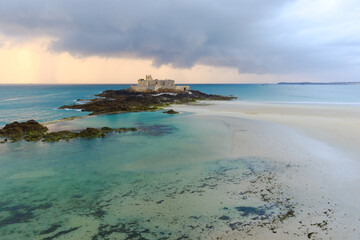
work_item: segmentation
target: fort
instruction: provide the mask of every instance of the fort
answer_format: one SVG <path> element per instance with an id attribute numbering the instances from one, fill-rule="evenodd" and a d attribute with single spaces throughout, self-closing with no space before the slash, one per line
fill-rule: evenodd
<path id="1" fill-rule="evenodd" d="M 130 91 L 141 92 L 162 91 L 187 91 L 191 88 L 188 86 L 176 86 L 174 80 L 167 80 L 169 79 L 163 80 L 153 79 L 151 75 L 146 75 L 146 79 L 139 79 L 137 85 L 130 86 Z"/>

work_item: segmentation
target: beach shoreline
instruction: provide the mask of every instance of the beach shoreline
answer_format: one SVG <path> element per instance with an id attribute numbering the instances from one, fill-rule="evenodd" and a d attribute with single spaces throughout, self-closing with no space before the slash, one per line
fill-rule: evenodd
<path id="1" fill-rule="evenodd" d="M 360 128 L 356 121 L 360 115 L 360 111 L 351 106 L 298 104 L 281 104 L 232 101 L 234 102 L 204 102 L 208 107 L 201 107 L 194 105 L 172 106 L 175 111 L 190 112 L 201 118 L 214 118 L 224 123 L 233 132 L 231 154 L 233 158 L 250 157 L 258 157 L 277 164 L 292 166 L 282 173 L 277 174 L 277 183 L 287 187 L 285 192 L 296 202 L 296 216 L 277 226 L 275 239 L 288 239 L 290 233 L 292 239 L 345 239 L 358 239 L 360 226 L 360 210 L 356 200 L 360 198 L 358 183 L 360 179 L 360 152 L 354 140 L 360 138 Z M 215 236 L 221 239 L 235 239 L 240 236 L 249 239 L 260 239 L 270 237 L 267 229 L 254 227 L 251 231 L 251 236 L 243 232 L 227 233 L 220 233 Z"/>

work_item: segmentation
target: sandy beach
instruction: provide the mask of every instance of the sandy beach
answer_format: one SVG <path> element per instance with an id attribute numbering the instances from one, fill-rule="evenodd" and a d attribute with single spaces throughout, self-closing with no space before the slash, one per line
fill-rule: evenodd
<path id="1" fill-rule="evenodd" d="M 360 179 L 360 151 L 357 145 L 360 138 L 360 125 L 358 121 L 360 114 L 360 109 L 355 105 L 299 104 L 284 104 L 232 101 L 234 102 L 205 102 L 206 108 L 202 104 L 173 106 L 172 109 L 183 112 L 190 112 L 205 120 L 210 118 L 219 120 L 233 133 L 229 150 L 229 155 L 233 158 L 249 157 L 265 159 L 269 162 L 284 167 L 283 171 L 276 173 L 271 184 L 278 187 L 278 194 L 270 194 L 275 199 L 284 198 L 294 206 L 295 215 L 273 224 L 257 225 L 235 231 L 220 231 L 209 238 L 214 239 L 237 239 L 241 238 L 252 239 L 359 239 L 360 233 L 360 208 L 358 204 L 360 197 L 360 188 L 358 184 Z M 260 182 L 248 189 L 255 188 L 261 192 L 267 189 L 266 184 Z"/>

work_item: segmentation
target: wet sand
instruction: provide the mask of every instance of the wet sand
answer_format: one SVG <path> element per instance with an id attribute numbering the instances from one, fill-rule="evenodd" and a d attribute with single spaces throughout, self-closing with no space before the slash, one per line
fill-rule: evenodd
<path id="1" fill-rule="evenodd" d="M 233 101 L 235 102 L 205 102 L 212 104 L 207 106 L 193 105 L 181 105 L 172 107 L 175 111 L 190 112 L 205 120 L 211 118 L 223 122 L 232 132 L 232 136 L 230 153 L 233 158 L 257 158 L 264 159 L 268 162 L 283 167 L 282 171 L 271 172 L 272 176 L 268 178 L 263 174 L 259 178 L 266 178 L 261 181 L 248 182 L 250 190 L 255 192 L 251 197 L 266 200 L 263 196 L 265 191 L 270 202 L 282 201 L 283 207 L 294 210 L 294 214 L 284 219 L 279 217 L 270 221 L 265 220 L 243 225 L 234 231 L 225 228 L 211 234 L 210 239 L 357 239 L 360 234 L 360 208 L 358 204 L 360 197 L 360 150 L 357 146 L 360 138 L 360 125 L 358 121 L 360 114 L 360 109 L 355 105 L 286 104 L 277 104 Z"/>

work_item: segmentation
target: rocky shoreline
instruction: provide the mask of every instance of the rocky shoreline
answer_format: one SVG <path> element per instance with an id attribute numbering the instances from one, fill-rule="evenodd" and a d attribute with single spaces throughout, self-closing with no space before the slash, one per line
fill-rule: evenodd
<path id="1" fill-rule="evenodd" d="M 83 111 L 90 112 L 90 115 L 111 114 L 125 112 L 156 111 L 172 104 L 181 104 L 193 102 L 200 100 L 232 100 L 237 98 L 233 96 L 225 96 L 209 94 L 194 90 L 184 92 L 163 90 L 160 92 L 136 92 L 127 89 L 123 90 L 107 90 L 97 95 L 95 99 L 84 100 L 80 99 L 77 101 L 83 104 L 65 105 L 58 109 L 77 109 Z M 15 122 L 5 125 L 0 131 L 0 143 L 15 142 L 22 140 L 33 142 L 43 141 L 44 142 L 56 142 L 62 140 L 68 141 L 74 138 L 92 138 L 105 137 L 108 133 L 117 132 L 137 131 L 137 128 L 111 128 L 105 127 L 99 128 L 89 128 L 79 131 L 66 131 L 48 132 L 48 128 L 34 120 L 30 120 L 26 122 Z M 167 114 L 176 114 L 180 113 L 171 109 L 162 113 Z M 63 120 L 72 120 L 79 117 L 70 117 Z"/>
<path id="2" fill-rule="evenodd" d="M 107 90 L 97 95 L 95 99 L 85 100 L 81 100 L 83 104 L 66 105 L 59 108 L 60 109 L 75 109 L 83 111 L 90 112 L 90 115 L 109 114 L 123 112 L 155 111 L 172 104 L 183 104 L 193 102 L 200 100 L 223 100 L 227 101 L 235 99 L 237 98 L 233 96 L 224 96 L 204 93 L 199 91 L 193 90 L 182 92 L 171 91 L 151 92 L 134 92 L 127 89 L 123 90 Z"/>
<path id="3" fill-rule="evenodd" d="M 11 143 L 23 140 L 30 142 L 36 142 L 40 141 L 47 142 L 56 142 L 62 140 L 68 141 L 74 138 L 94 138 L 105 137 L 107 134 L 116 132 L 119 133 L 131 131 L 137 131 L 137 128 L 115 128 L 103 127 L 99 129 L 95 128 L 87 128 L 83 130 L 79 131 L 66 131 L 48 132 L 48 128 L 34 120 L 30 120 L 26 122 L 15 122 L 5 125 L 3 129 L 0 129 L 0 138 L 4 138 L 0 143 L 6 143 L 10 140 Z"/>

